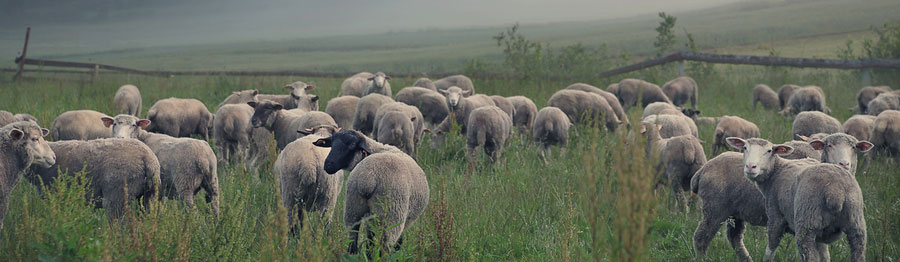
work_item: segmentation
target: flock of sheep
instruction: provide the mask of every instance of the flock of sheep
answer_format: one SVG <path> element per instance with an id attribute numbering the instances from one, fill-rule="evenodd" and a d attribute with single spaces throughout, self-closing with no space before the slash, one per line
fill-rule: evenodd
<path id="1" fill-rule="evenodd" d="M 515 134 L 535 140 L 541 160 L 547 161 L 553 145 L 565 150 L 571 126 L 580 125 L 616 130 L 630 125 L 626 112 L 635 105 L 643 108 L 640 131 L 647 142 L 647 154 L 659 158 L 658 167 L 670 184 L 675 205 L 687 209 L 688 189 L 702 200 L 702 218 L 693 238 L 698 260 L 702 259 L 712 238 L 726 219 L 727 237 L 740 260 L 751 261 L 741 238 L 747 224 L 768 227 L 769 241 L 764 258 L 772 260 L 783 232 L 794 232 L 802 260 L 828 259 L 827 245 L 845 233 L 850 243 L 853 261 L 864 261 L 866 231 L 861 190 L 855 179 L 857 154 L 874 148 L 900 156 L 900 92 L 886 87 L 864 87 L 858 94 L 857 114 L 843 124 L 829 115 L 823 90 L 815 86 L 784 85 L 777 93 L 763 84 L 752 89 L 754 109 L 758 103 L 793 119 L 792 133 L 798 140 L 776 145 L 760 138 L 760 129 L 753 123 L 737 116 L 701 117 L 696 109 L 699 87 L 691 77 L 680 77 L 659 86 L 646 81 L 628 78 L 603 89 L 579 82 L 554 93 L 540 111 L 532 100 L 523 96 L 504 97 L 476 94 L 472 80 L 460 74 L 433 81 L 424 77 L 393 95 L 387 74 L 362 72 L 343 80 L 340 97 L 328 101 L 324 112 L 319 111 L 318 96 L 306 92 L 316 88 L 301 81 L 285 85 L 290 94 L 266 95 L 254 90 L 235 91 L 211 113 L 201 100 L 169 98 L 158 101 L 148 110 L 147 119 L 139 118 L 142 103 L 139 89 L 131 84 L 120 87 L 113 100 L 119 114 L 113 117 L 91 110 L 67 111 L 56 118 L 49 130 L 38 126 L 33 116 L 0 111 L 0 225 L 7 210 L 10 192 L 22 174 L 31 184 L 52 183 L 60 170 L 71 173 L 85 169 L 91 182 L 95 203 L 106 210 L 111 218 L 120 217 L 127 201 L 148 201 L 165 196 L 192 207 L 194 195 L 202 188 L 213 213 L 218 213 L 219 195 L 217 164 L 239 161 L 252 168 L 262 165 L 271 140 L 280 152 L 272 168 L 281 185 L 283 203 L 295 221 L 303 221 L 302 214 L 317 214 L 328 222 L 342 188 L 346 187 L 344 223 L 350 233 L 350 253 L 358 252 L 357 236 L 362 220 L 374 214 L 387 230 L 382 241 L 388 246 L 400 245 L 403 231 L 414 223 L 428 205 L 429 189 L 425 173 L 416 160 L 425 133 L 431 133 L 432 147 L 440 146 L 455 125 L 465 137 L 470 166 L 475 164 L 476 150 L 480 146 L 492 162 L 500 160 L 507 140 Z M 709 160 L 699 138 L 698 125 L 716 125 L 712 156 Z M 215 152 L 206 140 L 214 139 Z M 42 140 L 48 133 L 55 142 Z M 730 146 L 741 152 L 727 152 Z M 345 181 L 342 170 L 349 173 Z"/>

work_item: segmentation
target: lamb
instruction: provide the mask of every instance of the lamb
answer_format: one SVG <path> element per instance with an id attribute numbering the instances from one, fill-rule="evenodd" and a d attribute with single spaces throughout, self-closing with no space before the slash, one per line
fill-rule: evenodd
<path id="1" fill-rule="evenodd" d="M 860 140 L 869 140 L 871 134 L 873 129 L 876 116 L 866 115 L 854 115 L 845 121 L 842 126 L 842 132 L 852 136 Z"/>
<path id="2" fill-rule="evenodd" d="M 886 110 L 878 115 L 875 120 L 871 135 L 869 141 L 881 151 L 887 152 L 895 157 L 900 155 L 900 111 L 894 110 Z"/>
<path id="3" fill-rule="evenodd" d="M 371 135 L 375 123 L 374 118 L 378 108 L 384 104 L 395 102 L 390 97 L 379 94 L 370 94 L 361 98 L 357 105 L 353 125 L 353 129 L 361 132 L 364 134 Z"/>
<path id="4" fill-rule="evenodd" d="M 593 86 L 587 84 L 581 83 L 576 83 L 568 86 L 566 89 L 574 89 L 597 94 L 603 97 L 607 102 L 613 110 L 618 118 L 624 123 L 629 123 L 628 117 L 618 99 L 613 93 L 605 91 Z"/>
<path id="5" fill-rule="evenodd" d="M 501 156 L 506 142 L 512 135 L 512 120 L 503 110 L 495 106 L 488 106 L 478 108 L 472 111 L 468 120 L 468 129 L 466 134 L 467 142 L 467 151 L 471 168 L 475 166 L 475 151 L 477 147 L 483 147 L 484 152 L 489 156 L 491 162 L 496 162 Z"/>
<path id="6" fill-rule="evenodd" d="M 782 110 L 786 109 L 789 105 L 789 100 L 792 95 L 796 90 L 801 88 L 800 86 L 791 84 L 785 84 L 780 87 L 778 91 L 779 104 L 781 109 Z"/>
<path id="7" fill-rule="evenodd" d="M 147 118 L 151 121 L 148 131 L 165 134 L 174 137 L 189 137 L 192 135 L 197 134 L 207 141 L 209 138 L 209 131 L 212 124 L 214 116 L 201 101 L 194 99 L 168 98 L 157 101 L 150 109 L 147 114 Z"/>
<path id="8" fill-rule="evenodd" d="M 65 112 L 59 115 L 53 122 L 50 129 L 50 134 L 54 141 L 67 140 L 90 140 L 102 138 L 107 138 L 111 137 L 111 130 L 105 127 L 100 119 L 108 116 L 99 112 L 91 110 L 76 110 Z"/>
<path id="9" fill-rule="evenodd" d="M 900 110 L 900 91 L 895 91 L 891 92 L 887 92 L 880 94 L 869 102 L 867 106 L 867 111 L 869 115 L 876 116 L 882 112 L 888 110 Z"/>
<path id="10" fill-rule="evenodd" d="M 682 135 L 691 135 L 695 137 L 699 135 L 697 127 L 689 117 L 682 115 L 651 115 L 642 121 L 642 123 L 650 123 L 662 126 L 659 132 L 662 138 L 669 138 Z"/>
<path id="11" fill-rule="evenodd" d="M 368 81 L 365 93 L 366 95 L 376 93 L 384 95 L 392 98 L 391 84 L 387 81 L 392 79 L 383 72 L 377 72 L 374 76 L 367 79 Z"/>
<path id="12" fill-rule="evenodd" d="M 805 111 L 819 111 L 830 115 L 830 110 L 826 105 L 826 101 L 824 93 L 820 87 L 816 86 L 807 86 L 797 89 L 795 89 L 786 106 L 782 111 L 781 114 L 787 116 L 793 116 Z"/>
<path id="13" fill-rule="evenodd" d="M 444 133 L 449 132 L 453 122 L 461 127 L 461 134 L 465 134 L 467 130 L 468 119 L 471 112 L 476 109 L 485 106 L 494 106 L 494 100 L 487 96 L 479 94 L 466 97 L 469 92 L 463 90 L 458 87 L 451 87 L 446 90 L 439 90 L 445 97 L 451 113 L 442 121 L 434 131 L 434 135 L 432 141 L 432 147 L 436 147 L 442 144 L 444 139 Z"/>
<path id="14" fill-rule="evenodd" d="M 141 112 L 142 101 L 141 94 L 139 90 L 136 86 L 130 84 L 121 86 L 115 94 L 113 102 L 116 109 L 119 114 L 127 114 L 137 116 L 139 116 Z"/>
<path id="15" fill-rule="evenodd" d="M 841 132 L 842 126 L 838 120 L 824 113 L 816 111 L 804 111 L 797 115 L 792 124 L 792 137 L 796 138 L 800 136 L 810 136 L 817 133 L 831 134 Z"/>
<path id="16" fill-rule="evenodd" d="M 698 96 L 698 86 L 696 82 L 693 78 L 686 76 L 682 76 L 665 83 L 662 88 L 663 93 L 671 100 L 672 104 L 680 107 L 686 105 L 689 100 L 693 104 L 691 108 L 696 109 Z"/>
<path id="17" fill-rule="evenodd" d="M 451 87 L 455 86 L 459 88 L 466 92 L 462 96 L 467 97 L 475 94 L 475 91 L 473 83 L 471 79 L 463 75 L 453 75 L 438 80 L 433 82 L 433 83 L 438 91 L 443 90 L 447 90 Z"/>
<path id="18" fill-rule="evenodd" d="M 647 153 L 657 155 L 660 162 L 659 165 L 668 180 L 671 189 L 674 202 L 676 207 L 683 207 L 687 212 L 687 195 L 681 193 L 682 191 L 689 190 L 691 179 L 696 171 L 698 170 L 707 162 L 705 153 L 699 139 L 693 136 L 685 135 L 662 139 L 659 132 L 662 126 L 652 123 L 642 123 L 642 128 L 641 132 L 645 134 L 647 139 Z"/>
<path id="19" fill-rule="evenodd" d="M 49 130 L 39 127 L 36 122 L 24 121 L 18 121 L 0 127 L 0 231 L 3 227 L 3 220 L 8 210 L 10 194 L 19 181 L 21 175 L 25 173 L 28 168 L 35 164 L 44 168 L 48 168 L 56 163 L 56 156 L 43 137 L 49 134 Z"/>
<path id="20" fill-rule="evenodd" d="M 358 241 L 362 219 L 374 215 L 381 221 L 381 227 L 366 226 L 370 228 L 384 228 L 383 241 L 385 247 L 393 247 L 401 243 L 402 233 L 413 224 L 424 211 L 429 201 L 429 186 L 424 172 L 414 160 L 393 146 L 385 145 L 368 138 L 358 131 L 347 130 L 339 132 L 330 137 L 317 140 L 314 144 L 321 147 L 332 147 L 325 161 L 324 168 L 327 173 L 333 174 L 341 169 L 350 172 L 346 184 L 347 189 L 345 201 L 344 220 L 350 241 L 348 253 L 358 253 Z M 371 238 L 374 234 L 366 234 Z"/>
<path id="21" fill-rule="evenodd" d="M 529 98 L 521 96 L 506 97 L 513 105 L 515 109 L 515 113 L 512 120 L 514 125 L 518 128 L 518 134 L 525 135 L 532 130 L 537 113 L 538 113 L 537 108 L 533 101 Z"/>
<path id="22" fill-rule="evenodd" d="M 326 105 L 325 112 L 332 117 L 340 128 L 348 129 L 352 128 L 352 126 L 356 112 L 357 105 L 360 99 L 359 97 L 353 96 L 339 96 L 341 97 L 334 98 L 328 101 Z"/>
<path id="23" fill-rule="evenodd" d="M 607 129 L 614 132 L 618 125 L 622 123 L 615 114 L 613 110 L 602 96 L 592 93 L 568 89 L 562 89 L 553 94 L 546 105 L 559 108 L 566 113 L 573 123 L 578 123 L 598 124 L 602 121 L 605 121 Z M 594 121 L 593 123 L 589 123 L 589 121 Z"/>
<path id="24" fill-rule="evenodd" d="M 407 87 L 402 89 L 395 95 L 395 101 L 400 102 L 417 107 L 419 111 L 423 114 L 425 122 L 431 127 L 434 127 L 449 115 L 449 108 L 444 96 L 435 91 L 420 87 Z"/>
<path id="25" fill-rule="evenodd" d="M 232 161 L 236 155 L 243 157 L 249 164 L 249 166 L 258 166 L 263 160 L 267 153 L 269 142 L 272 138 L 272 135 L 269 131 L 262 128 L 253 128 L 251 125 L 251 120 L 254 109 L 245 104 L 227 104 L 218 109 L 214 118 L 213 131 L 213 135 L 215 138 L 215 143 L 220 161 Z"/>
<path id="26" fill-rule="evenodd" d="M 782 236 L 786 231 L 795 233 L 796 242 L 801 261 L 830 261 L 827 244 L 839 239 L 842 232 L 846 235 L 851 248 L 851 261 L 865 261 L 866 232 L 862 194 L 854 176 L 845 169 L 834 164 L 822 163 L 810 159 L 800 160 L 786 160 L 776 156 L 789 154 L 793 149 L 785 145 L 774 145 L 767 140 L 755 138 L 747 140 L 732 137 L 727 139 L 729 145 L 744 152 L 743 170 L 747 178 L 755 183 L 765 199 L 768 243 L 764 260 L 772 261 Z"/>
<path id="27" fill-rule="evenodd" d="M 661 102 L 655 102 L 647 105 L 643 110 L 642 115 L 642 119 L 646 119 L 648 116 L 653 115 L 661 114 L 662 111 L 667 110 L 674 110 L 679 112 L 678 115 L 684 115 L 678 109 L 678 108 L 673 105 L 669 103 Z"/>
<path id="28" fill-rule="evenodd" d="M 282 204 L 288 211 L 289 218 L 297 217 L 296 223 L 302 226 L 304 212 L 317 212 L 328 224 L 331 220 L 332 214 L 343 184 L 343 174 L 339 172 L 333 175 L 327 174 L 324 169 L 324 162 L 330 150 L 326 148 L 318 147 L 312 144 L 317 140 L 332 135 L 337 129 L 330 126 L 320 126 L 309 130 L 312 134 L 298 139 L 290 143 L 282 150 L 274 164 L 273 169 L 276 179 L 281 181 L 281 188 Z M 303 211 L 297 210 L 302 207 Z"/>
<path id="29" fill-rule="evenodd" d="M 113 133 L 116 138 L 125 138 L 136 139 L 146 144 L 157 157 L 159 164 L 160 191 L 162 196 L 176 199 L 190 209 L 194 206 L 194 195 L 202 189 L 206 191 L 206 201 L 214 214 L 219 215 L 219 189 L 217 171 L 217 160 L 215 154 L 207 142 L 190 138 L 178 138 L 162 134 L 157 134 L 144 131 L 150 126 L 150 120 L 142 119 L 129 115 L 121 114 L 113 118 L 103 118 L 104 125 L 112 127 Z"/>
<path id="30" fill-rule="evenodd" d="M 634 79 L 624 79 L 619 82 L 618 88 L 616 93 L 614 93 L 626 111 L 631 107 L 636 105 L 640 102 L 642 107 L 644 107 L 653 102 L 661 102 L 672 103 L 670 99 L 666 96 L 660 87 L 654 84 L 642 80 Z M 642 100 L 638 101 L 638 97 Z"/>
<path id="31" fill-rule="evenodd" d="M 217 106 L 217 110 L 223 106 L 227 104 L 239 104 L 243 105 L 251 101 L 258 101 L 257 97 L 259 94 L 258 90 L 252 89 L 254 90 L 249 90 L 235 91 L 222 102 Z"/>
<path id="32" fill-rule="evenodd" d="M 889 92 L 894 91 L 888 86 L 867 86 L 860 89 L 857 94 L 857 100 L 858 104 L 854 107 L 856 108 L 851 108 L 852 111 L 855 111 L 860 114 L 868 114 L 868 106 L 869 102 L 875 98 L 880 94 Z M 872 115 L 877 115 L 876 113 Z"/>
<path id="33" fill-rule="evenodd" d="M 548 164 L 547 158 L 551 156 L 551 145 L 559 145 L 563 153 L 567 144 L 569 136 L 568 132 L 569 128 L 572 124 L 566 114 L 558 108 L 549 106 L 541 109 L 537 114 L 535 118 L 532 132 L 533 138 L 539 147 L 539 156 L 544 163 Z"/>
<path id="34" fill-rule="evenodd" d="M 84 169 L 90 182 L 92 196 L 87 199 L 93 199 L 96 206 L 105 209 L 110 219 L 122 217 L 128 201 L 141 200 L 145 209 L 149 210 L 151 200 L 155 200 L 161 183 L 160 172 L 160 165 L 156 156 L 149 147 L 137 140 L 133 139 L 110 138 L 85 141 L 58 141 L 49 143 L 51 150 L 57 154 L 56 163 L 48 168 L 32 166 L 33 175 L 25 175 L 26 180 L 37 186 L 53 183 L 60 172 L 67 172 L 71 175 Z"/>
<path id="35" fill-rule="evenodd" d="M 753 88 L 752 92 L 753 102 L 753 107 L 755 111 L 758 103 L 762 105 L 764 109 L 770 110 L 774 109 L 781 110 L 780 102 L 777 94 L 768 86 L 763 84 L 758 84 Z"/>
<path id="36" fill-rule="evenodd" d="M 369 72 L 360 72 L 344 80 L 341 85 L 341 96 L 350 96 L 365 97 L 369 81 L 368 79 L 374 77 L 375 75 Z"/>
<path id="37" fill-rule="evenodd" d="M 857 154 L 869 151 L 874 145 L 867 141 L 858 139 L 850 135 L 843 133 L 837 133 L 829 135 L 822 139 L 810 140 L 809 145 L 818 151 L 822 151 L 821 156 L 822 162 L 836 164 L 842 168 L 846 169 L 850 173 L 855 176 L 857 167 Z"/>
<path id="38" fill-rule="evenodd" d="M 423 117 L 416 107 L 399 102 L 393 102 L 382 105 L 376 112 L 374 120 L 373 135 L 378 142 L 395 146 L 399 148 L 417 160 L 417 151 L 418 145 L 423 138 L 425 129 Z M 389 114 L 392 112 L 399 112 L 399 115 L 395 114 Z"/>
<path id="39" fill-rule="evenodd" d="M 760 131 L 756 124 L 737 116 L 724 116 L 720 117 L 715 129 L 715 138 L 713 146 L 713 155 L 718 155 L 720 148 L 728 149 L 728 147 L 725 138 L 730 137 L 737 137 L 747 139 L 760 137 Z"/>
<path id="40" fill-rule="evenodd" d="M 489 97 L 494 101 L 495 105 L 496 106 L 500 108 L 512 119 L 515 114 L 515 108 L 513 104 L 507 98 L 500 96 L 495 95 Z"/>
<path id="41" fill-rule="evenodd" d="M 423 77 L 424 78 L 419 78 L 415 83 L 414 81 L 413 87 L 419 87 L 427 89 L 434 91 L 438 91 L 434 83 L 431 79 Z"/>

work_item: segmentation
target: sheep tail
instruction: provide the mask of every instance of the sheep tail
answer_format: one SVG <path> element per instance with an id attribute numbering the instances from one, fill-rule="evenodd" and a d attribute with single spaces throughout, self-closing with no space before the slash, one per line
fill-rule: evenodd
<path id="1" fill-rule="evenodd" d="M 704 169 L 702 166 L 701 169 L 696 172 L 691 179 L 690 184 L 690 189 L 693 194 L 697 194 L 699 190 L 699 183 L 700 178 L 703 173 Z"/>

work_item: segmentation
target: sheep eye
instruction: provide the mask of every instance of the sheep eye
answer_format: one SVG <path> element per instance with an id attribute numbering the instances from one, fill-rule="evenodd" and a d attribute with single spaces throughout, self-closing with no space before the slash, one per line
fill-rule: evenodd
<path id="1" fill-rule="evenodd" d="M 770 149 L 766 152 L 768 153 L 772 153 L 772 149 Z"/>
<path id="2" fill-rule="evenodd" d="M 33 142 L 37 142 L 38 140 L 38 138 L 33 138 L 31 139 Z"/>
<path id="3" fill-rule="evenodd" d="M 138 125 L 136 124 L 132 124 L 133 127 L 136 127 Z"/>

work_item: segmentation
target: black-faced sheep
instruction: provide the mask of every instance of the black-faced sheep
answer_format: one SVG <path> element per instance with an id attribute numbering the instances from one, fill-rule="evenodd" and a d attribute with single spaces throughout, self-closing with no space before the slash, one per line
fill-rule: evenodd
<path id="1" fill-rule="evenodd" d="M 767 85 L 762 84 L 758 84 L 753 88 L 752 93 L 753 101 L 753 105 L 754 111 L 757 107 L 757 104 L 762 104 L 763 108 L 769 110 L 781 110 L 780 102 L 777 94 Z"/>
<path id="2" fill-rule="evenodd" d="M 681 76 L 665 83 L 662 88 L 663 93 L 670 99 L 673 105 L 681 107 L 686 105 L 690 101 L 692 106 L 691 108 L 696 109 L 698 96 L 698 86 L 696 82 L 693 78 L 686 76 Z"/>
<path id="3" fill-rule="evenodd" d="M 50 129 L 50 135 L 55 141 L 68 140 L 88 140 L 111 137 L 111 130 L 105 127 L 100 119 L 108 116 L 99 112 L 91 110 L 76 110 L 65 112 L 59 115 L 53 122 Z"/>
<path id="4" fill-rule="evenodd" d="M 816 111 L 805 111 L 799 113 L 793 121 L 792 124 L 792 136 L 795 140 L 800 136 L 810 136 L 817 133 L 831 134 L 834 133 L 841 132 L 842 126 L 838 120 L 824 113 Z"/>
<path id="5" fill-rule="evenodd" d="M 361 98 L 354 96 L 342 96 L 331 99 L 326 103 L 325 113 L 329 114 L 335 121 L 340 128 L 347 129 L 351 129 L 359 100 Z"/>
<path id="6" fill-rule="evenodd" d="M 132 85 L 122 85 L 117 91 L 114 97 L 113 102 L 118 114 L 127 114 L 137 116 L 141 114 L 142 100 L 141 95 L 139 90 L 136 86 Z"/>
<path id="7" fill-rule="evenodd" d="M 17 184 L 21 176 L 30 167 L 34 164 L 46 168 L 48 168 L 56 163 L 56 156 L 43 137 L 49 134 L 49 130 L 39 127 L 36 122 L 24 121 L 19 121 L 0 127 L 0 231 L 3 227 L 3 219 L 8 211 L 9 199 L 11 192 Z"/>
<path id="8" fill-rule="evenodd" d="M 395 101 L 390 97 L 379 94 L 370 94 L 361 98 L 357 105 L 356 112 L 353 124 L 353 129 L 361 132 L 364 134 L 371 135 L 375 124 L 375 115 L 379 107 L 383 105 Z"/>
<path id="9" fill-rule="evenodd" d="M 548 163 L 547 158 L 551 156 L 551 146 L 556 145 L 560 146 L 561 153 L 565 151 L 565 146 L 567 145 L 569 136 L 568 132 L 569 128 L 572 124 L 566 114 L 558 108 L 554 107 L 545 107 L 540 110 L 535 118 L 532 135 L 534 140 L 539 145 L 539 157 L 546 163 Z"/>
<path id="10" fill-rule="evenodd" d="M 760 137 L 760 131 L 756 124 L 753 123 L 737 116 L 723 116 L 718 118 L 718 124 L 717 124 L 714 132 L 715 136 L 713 147 L 713 155 L 717 155 L 721 148 L 728 149 L 728 145 L 724 139 L 728 137 L 737 137 L 747 139 Z"/>
<path id="11" fill-rule="evenodd" d="M 208 141 L 210 129 L 212 125 L 214 116 L 201 101 L 194 99 L 168 98 L 157 101 L 149 110 L 146 118 L 152 122 L 148 129 L 152 132 L 160 133 L 175 137 L 189 137 L 194 134 L 198 134 Z"/>

